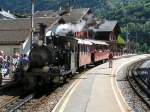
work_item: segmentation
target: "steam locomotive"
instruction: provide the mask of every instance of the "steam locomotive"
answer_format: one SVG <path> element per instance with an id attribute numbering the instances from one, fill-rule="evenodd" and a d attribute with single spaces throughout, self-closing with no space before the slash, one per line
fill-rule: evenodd
<path id="1" fill-rule="evenodd" d="M 43 41 L 40 40 L 34 45 L 29 54 L 29 61 L 27 65 L 19 65 L 15 74 L 17 81 L 23 82 L 30 88 L 36 87 L 38 85 L 45 84 L 51 82 L 58 84 L 56 83 L 62 83 L 65 81 L 68 74 L 72 74 L 76 72 L 77 68 L 77 40 L 72 37 L 71 37 L 56 36 L 51 39 L 47 40 L 47 45 L 45 45 L 44 46 Z"/>

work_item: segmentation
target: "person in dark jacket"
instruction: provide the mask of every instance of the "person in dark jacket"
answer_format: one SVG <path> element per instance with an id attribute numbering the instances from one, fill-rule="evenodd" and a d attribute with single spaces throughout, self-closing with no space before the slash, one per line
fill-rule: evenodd
<path id="1" fill-rule="evenodd" d="M 112 68 L 113 64 L 112 60 L 113 58 L 113 54 L 111 52 L 109 55 L 109 68 Z"/>
<path id="2" fill-rule="evenodd" d="M 25 70 L 26 69 L 28 68 L 28 64 L 29 60 L 27 55 L 26 54 L 22 54 L 19 60 L 20 67 Z"/>

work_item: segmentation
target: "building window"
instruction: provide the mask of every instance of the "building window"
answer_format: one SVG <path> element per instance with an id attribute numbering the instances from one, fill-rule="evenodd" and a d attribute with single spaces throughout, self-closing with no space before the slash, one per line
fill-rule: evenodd
<path id="1" fill-rule="evenodd" d="M 20 54 L 20 48 L 13 48 L 13 53 L 15 54 L 17 54 L 15 53 Z"/>

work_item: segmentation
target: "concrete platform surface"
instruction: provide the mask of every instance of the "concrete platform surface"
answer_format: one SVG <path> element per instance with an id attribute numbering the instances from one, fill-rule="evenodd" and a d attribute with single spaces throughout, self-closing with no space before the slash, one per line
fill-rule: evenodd
<path id="1" fill-rule="evenodd" d="M 143 58 L 145 58 L 149 55 L 141 55 L 137 56 L 133 55 L 135 56 L 129 56 L 117 59 L 113 61 L 113 68 L 109 68 L 108 66 L 108 62 L 104 64 L 98 66 L 90 70 L 85 73 L 79 78 L 77 80 L 71 88 L 65 95 L 61 100 L 56 106 L 52 112 L 123 112 L 128 111 L 127 106 L 126 108 L 124 100 L 117 94 L 119 93 L 115 84 L 115 75 L 117 75 L 117 69 L 123 69 L 123 66 L 134 61 L 136 61 Z"/>

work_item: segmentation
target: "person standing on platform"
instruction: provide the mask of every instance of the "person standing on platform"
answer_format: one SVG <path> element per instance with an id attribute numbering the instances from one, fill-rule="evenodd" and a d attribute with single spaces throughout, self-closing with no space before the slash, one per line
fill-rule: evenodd
<path id="1" fill-rule="evenodd" d="M 113 60 L 113 54 L 111 52 L 109 55 L 109 68 L 112 68 L 113 64 L 112 58 Z"/>

